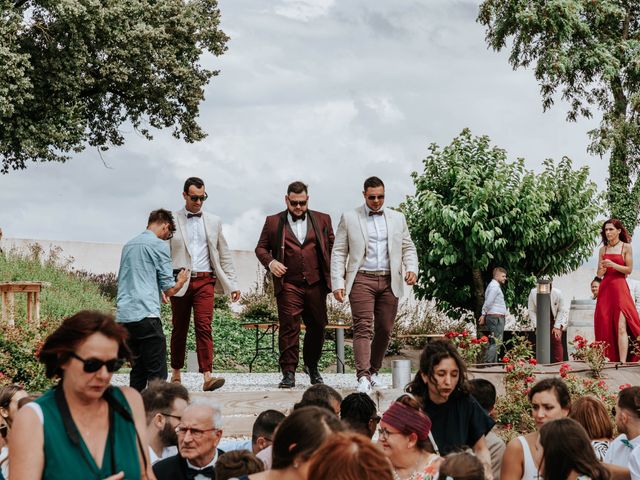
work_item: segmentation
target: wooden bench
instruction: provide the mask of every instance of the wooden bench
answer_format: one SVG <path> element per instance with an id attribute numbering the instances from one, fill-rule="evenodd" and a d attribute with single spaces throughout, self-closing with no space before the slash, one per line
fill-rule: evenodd
<path id="1" fill-rule="evenodd" d="M 49 282 L 31 281 L 14 281 L 10 282 L 0 282 L 1 302 L 0 300 L 1 318 L 2 322 L 11 326 L 15 326 L 15 293 L 27 293 L 27 322 L 35 321 L 38 326 L 40 322 L 40 302 L 39 297 L 42 287 L 50 286 Z"/>
<path id="2" fill-rule="evenodd" d="M 430 343 L 432 341 L 440 339 L 445 339 L 444 334 L 403 334 L 395 336 L 396 338 L 403 339 L 422 339 L 420 338 L 426 339 L 426 343 Z"/>

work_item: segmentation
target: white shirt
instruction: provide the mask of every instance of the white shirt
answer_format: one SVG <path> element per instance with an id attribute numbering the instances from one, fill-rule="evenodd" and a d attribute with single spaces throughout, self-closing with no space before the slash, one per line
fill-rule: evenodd
<path id="1" fill-rule="evenodd" d="M 265 470 L 271 470 L 272 464 L 272 454 L 273 450 L 272 445 L 269 445 L 269 446 L 259 452 L 256 456 L 256 457 L 262 461 L 265 467 Z"/>
<path id="2" fill-rule="evenodd" d="M 219 449 L 225 452 L 235 451 L 240 450 L 247 450 L 252 453 L 252 439 L 238 439 L 230 438 L 221 440 L 218 446 Z"/>
<path id="3" fill-rule="evenodd" d="M 630 460 L 633 452 L 637 451 L 640 444 L 640 435 L 629 441 L 625 434 L 621 434 L 612 441 L 607 451 L 604 462 L 607 463 L 617 465 L 628 468 L 630 464 Z M 632 445 L 630 446 L 626 443 L 628 442 Z M 638 452 L 635 456 L 640 455 Z"/>
<path id="4" fill-rule="evenodd" d="M 216 461 L 217 463 L 218 456 L 218 452 L 217 447 L 215 453 L 215 454 L 211 462 L 203 467 L 199 467 L 192 464 L 189 462 L 190 461 L 185 459 L 187 464 L 187 467 L 190 468 L 197 470 L 201 470 L 210 466 L 214 468 Z M 210 478 L 205 476 L 205 475 L 200 474 L 196 474 L 194 478 L 194 480 L 210 480 Z"/>
<path id="5" fill-rule="evenodd" d="M 482 309 L 482 315 L 492 314 L 501 315 L 507 315 L 508 311 L 504 300 L 504 296 L 499 282 L 494 279 L 489 283 L 485 292 L 485 300 Z"/>
<path id="6" fill-rule="evenodd" d="M 188 249 L 191 255 L 192 263 L 191 268 L 192 272 L 212 272 L 206 233 L 204 225 L 204 220 L 202 216 L 188 218 L 189 213 L 185 208 L 185 215 L 187 215 L 187 226 L 189 237 L 189 242 Z"/>
<path id="7" fill-rule="evenodd" d="M 566 330 L 568 321 L 569 309 L 561 291 L 554 287 L 550 295 L 551 312 L 554 318 L 554 328 Z M 528 312 L 532 323 L 536 326 L 537 316 L 537 288 L 533 288 L 530 293 L 528 299 Z"/>
<path id="8" fill-rule="evenodd" d="M 299 220 L 294 222 L 290 212 L 287 214 L 288 222 L 294 234 L 300 243 L 303 244 L 305 240 L 307 235 L 307 231 L 308 213 L 306 215 L 305 220 Z"/>
<path id="9" fill-rule="evenodd" d="M 390 266 L 388 250 L 388 233 L 386 221 L 384 214 L 380 215 L 368 215 L 371 211 L 365 204 L 365 210 L 367 214 L 367 223 L 368 241 L 365 260 L 361 269 L 371 271 L 390 270 Z"/>
<path id="10" fill-rule="evenodd" d="M 636 446 L 632 451 L 630 458 L 629 465 L 631 480 L 640 480 L 640 446 Z"/>
<path id="11" fill-rule="evenodd" d="M 159 461 L 169 457 L 177 454 L 178 450 L 176 446 L 172 446 L 166 447 L 162 451 L 160 456 L 156 455 L 155 451 L 149 445 L 149 454 L 150 460 L 152 465 Z"/>
<path id="12" fill-rule="evenodd" d="M 640 282 L 627 276 L 626 280 L 630 290 L 630 292 L 636 306 L 636 309 L 640 310 Z"/>

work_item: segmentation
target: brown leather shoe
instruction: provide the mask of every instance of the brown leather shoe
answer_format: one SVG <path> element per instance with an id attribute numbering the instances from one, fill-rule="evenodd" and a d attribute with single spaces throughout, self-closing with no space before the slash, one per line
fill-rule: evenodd
<path id="1" fill-rule="evenodd" d="M 212 377 L 204 381 L 203 387 L 203 391 L 213 391 L 220 388 L 224 385 L 225 381 L 225 379 L 221 377 Z"/>
<path id="2" fill-rule="evenodd" d="M 174 383 L 181 384 L 181 377 L 176 377 L 172 376 L 170 382 L 170 383 Z"/>

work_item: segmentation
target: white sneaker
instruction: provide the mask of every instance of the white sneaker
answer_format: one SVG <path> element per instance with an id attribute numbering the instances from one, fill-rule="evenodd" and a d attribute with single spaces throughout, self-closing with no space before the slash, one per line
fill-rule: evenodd
<path id="1" fill-rule="evenodd" d="M 359 379 L 357 388 L 357 392 L 360 393 L 370 394 L 371 392 L 371 384 L 370 380 L 366 377 L 365 378 L 364 376 Z"/>
<path id="2" fill-rule="evenodd" d="M 388 386 L 380 376 L 377 372 L 371 376 L 371 386 L 377 388 L 384 389 L 388 388 Z"/>

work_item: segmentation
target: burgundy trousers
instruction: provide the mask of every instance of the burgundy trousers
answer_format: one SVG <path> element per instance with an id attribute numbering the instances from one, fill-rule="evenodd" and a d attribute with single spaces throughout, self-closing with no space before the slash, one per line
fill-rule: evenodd
<path id="1" fill-rule="evenodd" d="M 349 297 L 353 321 L 353 345 L 357 378 L 365 377 L 369 378 L 380 370 L 389 343 L 398 308 L 398 299 L 391 290 L 391 276 L 375 276 L 358 273 L 355 278 Z"/>
<path id="2" fill-rule="evenodd" d="M 188 288 L 184 296 L 180 297 L 172 296 L 171 300 L 173 329 L 171 335 L 171 368 L 180 369 L 184 367 L 186 343 L 192 309 L 194 318 L 197 357 L 200 372 L 211 372 L 213 361 L 213 343 L 212 330 L 215 277 L 200 277 L 191 279 Z"/>
<path id="3" fill-rule="evenodd" d="M 556 338 L 552 332 L 550 338 L 551 362 L 554 363 L 563 362 L 566 358 L 565 352 L 566 336 L 566 330 L 564 330 L 560 338 Z M 550 315 L 550 324 L 551 331 L 553 330 L 555 321 L 553 315 Z"/>
<path id="4" fill-rule="evenodd" d="M 311 368 L 316 368 L 322 353 L 325 327 L 328 323 L 326 302 L 327 290 L 324 282 L 320 281 L 312 285 L 300 285 L 284 282 L 282 289 L 276 298 L 278 310 L 279 324 L 279 348 L 280 354 L 279 363 L 283 373 L 296 371 L 299 359 L 299 347 L 300 317 L 304 323 L 306 330 L 303 347 L 303 360 L 305 365 Z"/>

